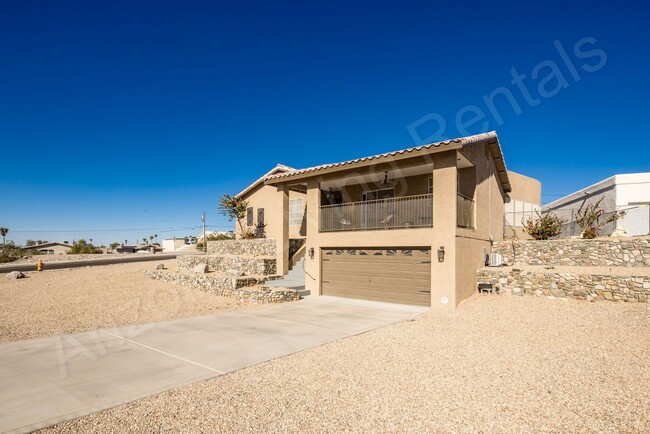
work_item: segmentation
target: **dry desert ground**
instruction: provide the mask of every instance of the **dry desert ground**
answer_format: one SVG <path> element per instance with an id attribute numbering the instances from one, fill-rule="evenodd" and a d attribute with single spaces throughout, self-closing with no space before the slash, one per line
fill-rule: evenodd
<path id="1" fill-rule="evenodd" d="M 35 272 L 27 272 L 24 279 L 11 280 L 0 274 L 0 342 L 4 342 L 85 331 L 93 329 L 154 322 L 234 310 L 249 307 L 231 299 L 210 295 L 201 291 L 184 288 L 167 282 L 151 280 L 142 273 L 147 269 L 152 270 L 159 262 L 172 270 L 175 266 L 175 260 L 157 262 L 131 263 Z"/>
<path id="2" fill-rule="evenodd" d="M 45 429 L 47 433 L 274 432 L 650 432 L 650 312 L 648 304 L 600 302 L 478 294 L 463 302 L 453 314 L 427 313 L 413 320 L 348 338 L 165 393 L 155 395 Z M 3 302 L 3 340 L 106 326 L 111 322 L 162 319 L 239 308 L 203 294 L 144 279 L 139 267 L 153 267 L 151 263 L 43 273 L 26 279 L 20 297 L 12 297 L 8 308 Z M 135 298 L 144 306 L 135 317 L 116 312 Z M 148 302 L 141 302 L 150 296 L 136 290 L 139 286 L 155 288 Z M 99 296 L 102 291 L 116 287 L 114 297 Z M 1 286 L 3 300 L 11 292 L 4 281 Z M 93 317 L 100 311 L 110 312 L 107 319 Z M 175 301 L 189 299 L 178 311 Z M 67 299 L 70 290 L 81 298 Z M 17 309 L 26 316 L 7 313 Z M 71 282 L 63 291 L 61 282 Z M 96 303 L 93 312 L 84 311 Z"/>

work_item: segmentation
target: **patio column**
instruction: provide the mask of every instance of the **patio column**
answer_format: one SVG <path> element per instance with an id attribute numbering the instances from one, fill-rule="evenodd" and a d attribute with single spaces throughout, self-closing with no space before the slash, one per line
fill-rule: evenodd
<path id="1" fill-rule="evenodd" d="M 277 241 L 277 250 L 276 254 L 277 260 L 277 273 L 283 275 L 287 274 L 289 269 L 289 190 L 287 186 L 283 184 L 279 184 L 277 187 L 278 201 L 281 205 L 281 223 Z"/>
<path id="2" fill-rule="evenodd" d="M 431 308 L 437 310 L 454 310 L 456 303 L 456 251 L 457 169 L 456 150 L 435 154 L 433 174 L 433 227 L 431 259 L 432 263 L 431 270 Z M 444 260 L 440 263 L 437 250 L 444 247 Z"/>
<path id="3" fill-rule="evenodd" d="M 305 289 L 309 290 L 311 296 L 316 296 L 320 295 L 320 248 L 321 244 L 320 239 L 320 193 L 319 184 L 316 179 L 307 180 L 307 194 L 306 200 L 307 204 L 306 211 L 306 228 L 307 238 L 305 262 Z M 311 248 L 314 248 L 314 255 L 312 259 L 309 254 Z"/>

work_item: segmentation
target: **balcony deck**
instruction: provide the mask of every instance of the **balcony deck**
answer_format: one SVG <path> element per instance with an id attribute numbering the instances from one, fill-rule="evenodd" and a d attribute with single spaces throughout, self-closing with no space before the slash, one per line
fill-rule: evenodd
<path id="1" fill-rule="evenodd" d="M 409 196 L 386 199 L 321 206 L 320 213 L 320 232 L 326 232 L 407 228 L 432 227 L 432 214 L 433 194 Z"/>

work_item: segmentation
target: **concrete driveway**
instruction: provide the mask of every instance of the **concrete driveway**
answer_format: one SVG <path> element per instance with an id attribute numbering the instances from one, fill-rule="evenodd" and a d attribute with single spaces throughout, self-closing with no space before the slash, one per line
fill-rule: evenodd
<path id="1" fill-rule="evenodd" d="M 297 302 L 263 307 L 254 309 L 151 324 L 93 331 L 84 333 L 0 344 L 0 432 L 27 432 L 91 413 L 150 395 L 228 373 L 279 357 L 415 317 L 428 310 L 427 308 L 329 297 L 311 297 Z"/>

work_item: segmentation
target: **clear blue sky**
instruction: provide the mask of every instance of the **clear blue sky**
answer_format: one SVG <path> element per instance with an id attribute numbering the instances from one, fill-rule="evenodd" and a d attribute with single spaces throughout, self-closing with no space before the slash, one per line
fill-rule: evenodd
<path id="1" fill-rule="evenodd" d="M 445 137 L 496 129 L 510 169 L 542 180 L 545 202 L 614 174 L 650 170 L 648 144 L 650 41 L 647 22 L 650 7 L 640 2 L 627 6 L 614 2 L 543 2 L 500 5 L 495 2 L 324 2 L 315 5 L 310 2 L 57 2 L 2 1 L 0 19 L 0 144 L 2 151 L 0 225 L 10 228 L 9 238 L 20 244 L 29 238 L 57 241 L 87 238 L 106 243 L 157 234 L 161 238 L 198 231 L 174 228 L 199 227 L 201 211 L 206 210 L 211 230 L 233 227 L 215 211 L 218 195 L 239 191 L 278 162 L 299 168 L 409 147 L 436 135 L 437 123 L 425 119 L 446 119 Z M 518 115 L 504 97 L 495 99 L 501 122 L 492 115 L 483 97 L 500 87 L 511 90 L 521 110 Z M 462 121 L 485 111 L 485 119 L 459 129 L 455 118 L 465 106 Z M 512 67 L 523 76 L 532 105 L 512 81 Z M 574 71 L 563 59 L 556 42 L 561 44 Z M 562 79 L 551 68 L 558 65 Z"/>

